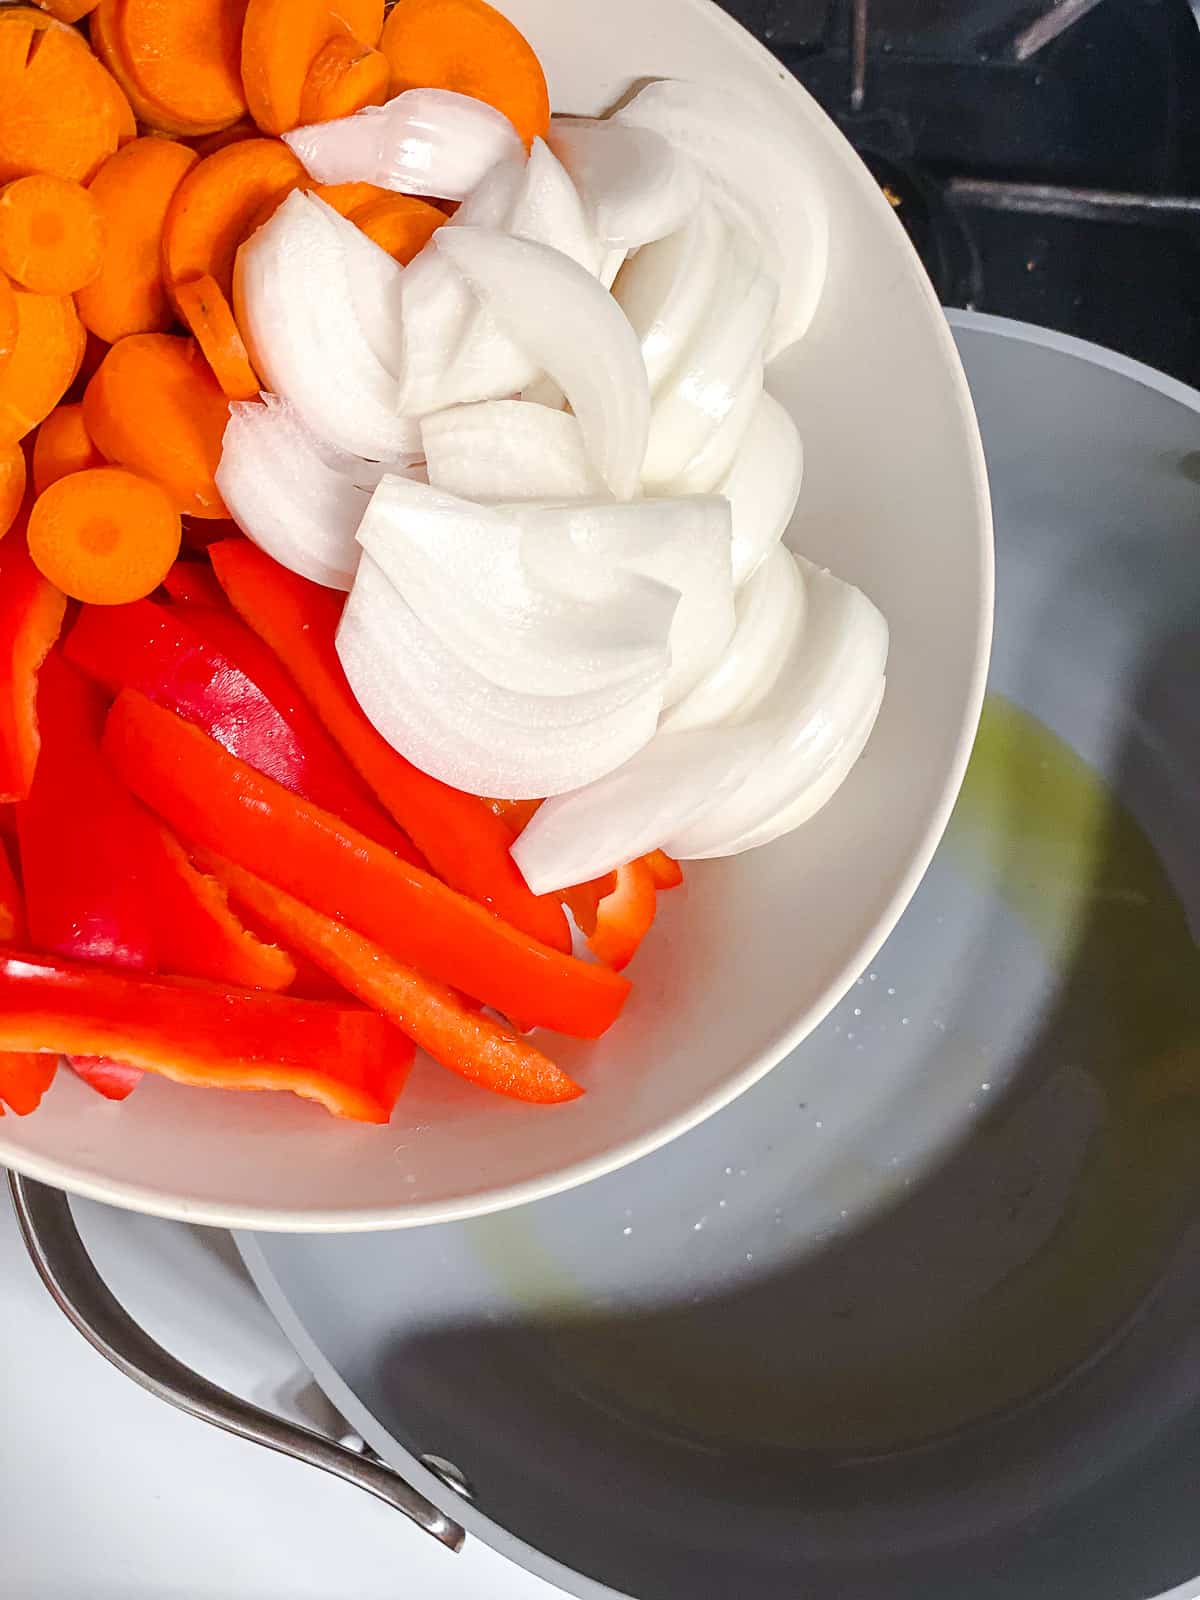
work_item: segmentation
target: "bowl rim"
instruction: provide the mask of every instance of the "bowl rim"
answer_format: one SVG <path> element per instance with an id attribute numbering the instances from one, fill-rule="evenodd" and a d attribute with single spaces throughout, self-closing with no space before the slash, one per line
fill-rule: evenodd
<path id="1" fill-rule="evenodd" d="M 849 171 L 882 227 L 894 229 L 902 241 L 903 271 L 925 310 L 932 339 L 965 426 L 975 513 L 970 534 L 977 544 L 980 567 L 974 634 L 974 653 L 966 689 L 965 710 L 939 797 L 898 885 L 849 958 L 810 1004 L 719 1086 L 675 1116 L 602 1152 L 536 1177 L 459 1199 L 404 1205 L 310 1209 L 264 1207 L 194 1200 L 151 1185 L 97 1176 L 65 1160 L 12 1148 L 0 1149 L 0 1159 L 28 1177 L 92 1200 L 171 1220 L 231 1229 L 293 1233 L 353 1233 L 452 1222 L 502 1211 L 554 1195 L 600 1178 L 653 1153 L 724 1108 L 759 1081 L 805 1039 L 840 1001 L 890 936 L 927 870 L 946 827 L 964 777 L 981 714 L 990 656 L 994 606 L 994 546 L 991 501 L 982 441 L 969 388 L 947 316 L 898 218 L 843 134 L 798 80 L 783 71 L 766 47 L 733 18 L 706 0 L 696 0 L 696 9 L 726 33 L 729 48 L 773 67 L 782 85 L 812 123 L 813 131 L 850 156 Z"/>

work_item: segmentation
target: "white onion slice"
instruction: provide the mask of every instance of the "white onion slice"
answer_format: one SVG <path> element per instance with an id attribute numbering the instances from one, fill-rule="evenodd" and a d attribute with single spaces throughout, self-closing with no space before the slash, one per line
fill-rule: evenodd
<path id="1" fill-rule="evenodd" d="M 724 419 L 670 485 L 673 492 L 692 494 L 718 492 L 732 470 L 763 391 L 764 374 L 761 363 L 756 362 L 747 373 Z"/>
<path id="2" fill-rule="evenodd" d="M 642 476 L 647 487 L 660 489 L 672 485 L 728 417 L 749 375 L 761 364 L 764 342 L 779 292 L 773 279 L 759 269 L 759 252 L 733 236 L 733 246 L 726 251 L 718 284 L 703 321 L 654 395 Z"/>
<path id="3" fill-rule="evenodd" d="M 363 181 L 400 192 L 462 201 L 496 162 L 523 157 L 522 143 L 511 123 L 500 111 L 480 100 L 440 88 L 413 88 L 380 105 L 329 122 L 298 127 L 282 136 L 310 175 L 322 184 Z"/>
<path id="4" fill-rule="evenodd" d="M 887 658 L 888 630 L 884 618 L 862 592 L 806 562 L 799 561 L 808 597 L 805 622 L 791 657 L 755 719 L 744 726 L 761 728 L 771 736 L 766 754 L 736 791 L 711 805 L 662 844 L 673 855 L 689 858 L 730 854 L 744 837 L 754 837 L 812 787 L 828 799 L 830 775 L 848 771 L 847 756 L 866 715 L 877 702 Z"/>
<path id="5" fill-rule="evenodd" d="M 604 486 L 588 459 L 579 422 L 573 414 L 524 401 L 496 400 L 452 407 L 425 417 L 420 425 L 430 484 L 450 493 L 480 502 L 506 502 L 567 499 L 603 496 Z"/>
<path id="6" fill-rule="evenodd" d="M 732 519 L 732 567 L 735 587 L 744 583 L 781 539 L 794 512 L 800 491 L 803 471 L 803 452 L 799 434 L 789 414 L 770 394 L 761 394 L 733 464 L 717 491 L 730 500 Z"/>
<path id="7" fill-rule="evenodd" d="M 710 310 L 720 282 L 723 262 L 731 243 L 726 225 L 714 205 L 705 203 L 679 230 L 638 250 L 620 269 L 612 286 L 613 294 L 639 338 L 652 396 L 682 359 L 683 352 L 695 339 Z"/>
<path id="8" fill-rule="evenodd" d="M 811 322 L 820 299 L 828 265 L 829 227 L 826 201 L 803 156 L 800 138 L 777 122 L 760 116 L 753 105 L 727 91 L 692 82 L 663 80 L 648 84 L 615 117 L 615 121 L 657 131 L 697 163 L 737 216 L 745 218 L 767 252 L 767 269 L 780 286 L 781 298 L 774 317 L 766 353 L 768 358 L 803 335 Z"/>
<path id="9" fill-rule="evenodd" d="M 273 395 L 264 395 L 262 402 L 232 403 L 215 480 L 231 516 L 253 542 L 290 570 L 327 587 L 349 590 L 360 557 L 355 535 L 369 501 L 374 471 L 368 463 L 353 464 L 349 457 L 338 458 L 320 446 L 290 406 Z"/>
<path id="10" fill-rule="evenodd" d="M 552 119 L 547 141 L 579 190 L 600 241 L 606 248 L 631 250 L 679 229 L 700 203 L 704 180 L 695 162 L 653 130 L 621 124 L 617 121 L 557 116 Z"/>
<path id="11" fill-rule="evenodd" d="M 543 697 L 577 695 L 629 683 L 664 683 L 668 664 L 668 641 L 679 599 L 675 590 L 624 570 L 602 575 L 585 598 L 537 580 L 523 562 L 520 519 L 405 479 L 386 477 L 376 490 L 358 530 L 358 541 L 419 619 L 465 667 L 500 689 Z"/>
<path id="12" fill-rule="evenodd" d="M 571 696 L 520 694 L 500 689 L 466 667 L 417 617 L 370 557 L 364 554 L 338 630 L 337 649 L 351 688 L 362 709 L 384 738 L 424 771 L 469 792 L 514 799 L 555 794 L 585 785 L 621 764 L 651 739 L 661 702 L 661 679 Z"/>
<path id="13" fill-rule="evenodd" d="M 806 596 L 800 570 L 785 547 L 777 546 L 735 597 L 736 627 L 732 638 L 714 667 L 682 700 L 664 711 L 659 730 L 675 732 L 743 721 L 753 715 L 774 687 L 804 623 Z"/>
<path id="14" fill-rule="evenodd" d="M 353 265 L 339 217 L 309 195 L 295 190 L 238 251 L 233 285 L 239 324 L 250 345 L 255 366 L 269 388 L 290 402 L 313 434 L 351 453 L 394 463 L 412 460 L 420 449 L 417 424 L 396 414 L 400 387 L 366 332 L 355 298 Z"/>
<path id="15" fill-rule="evenodd" d="M 591 274 L 568 257 L 544 245 L 487 230 L 466 227 L 438 230 L 432 237 L 436 247 L 461 273 L 496 322 L 562 389 L 581 424 L 589 455 L 613 493 L 627 499 L 637 492 L 647 436 L 649 397 L 645 371 L 636 337 L 619 308 Z"/>
<path id="16" fill-rule="evenodd" d="M 557 507 L 529 506 L 520 508 L 525 558 L 534 579 L 553 583 L 584 596 L 616 568 L 638 573 L 677 590 L 681 596 L 670 636 L 671 669 L 664 692 L 664 705 L 672 705 L 691 689 L 719 657 L 733 635 L 734 619 L 729 550 L 730 528 L 728 503 L 718 496 L 647 499 L 631 503 L 570 502 Z"/>

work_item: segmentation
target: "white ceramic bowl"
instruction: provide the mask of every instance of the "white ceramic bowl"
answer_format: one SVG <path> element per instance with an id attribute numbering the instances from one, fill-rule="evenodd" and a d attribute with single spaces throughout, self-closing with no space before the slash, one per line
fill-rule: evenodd
<path id="1" fill-rule="evenodd" d="M 980 709 L 990 642 L 993 574 L 989 498 L 976 420 L 954 346 L 927 279 L 884 197 L 835 127 L 778 62 L 714 5 L 695 0 L 500 0 L 544 60 L 556 109 L 595 114 L 609 108 L 640 77 L 687 76 L 743 92 L 789 131 L 799 164 L 815 170 L 829 202 L 831 246 L 827 290 L 806 341 L 776 361 L 768 384 L 796 417 L 805 444 L 806 479 L 790 542 L 864 588 L 887 614 L 892 640 L 885 705 L 865 756 L 833 803 L 808 826 L 762 851 L 689 869 L 686 888 L 662 898 L 659 921 L 631 971 L 636 989 L 621 1021 L 598 1045 L 563 1044 L 556 1054 L 589 1090 L 581 1100 L 558 1108 L 527 1108 L 474 1090 L 427 1062 L 419 1066 L 389 1129 L 347 1126 L 286 1095 L 213 1094 L 148 1078 L 123 1106 L 109 1105 L 64 1071 L 36 1115 L 0 1122 L 0 1161 L 64 1188 L 135 1209 L 226 1226 L 292 1230 L 359 1230 L 441 1221 L 505 1207 L 580 1183 L 645 1155 L 728 1103 L 794 1048 L 836 1003 L 894 926 L 931 858 L 959 787 Z"/>

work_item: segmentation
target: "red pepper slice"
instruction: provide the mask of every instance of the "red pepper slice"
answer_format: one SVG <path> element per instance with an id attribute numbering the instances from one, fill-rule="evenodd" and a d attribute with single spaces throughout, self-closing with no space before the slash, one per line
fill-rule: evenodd
<path id="1" fill-rule="evenodd" d="M 494 911 L 500 918 L 545 944 L 568 952 L 571 932 L 555 896 L 533 896 L 509 854 L 511 837 L 503 822 L 479 799 L 448 786 L 416 768 L 383 739 L 361 711 L 346 680 L 334 644 L 343 598 L 284 569 L 244 538 L 217 543 L 208 550 L 216 575 L 234 608 L 281 659 L 320 718 L 356 769 L 446 883 Z"/>
<path id="2" fill-rule="evenodd" d="M 113 693 L 129 686 L 196 723 L 228 750 L 286 787 L 342 817 L 368 836 L 415 861 L 412 845 L 379 808 L 307 706 L 277 659 L 231 612 L 163 606 L 147 599 L 124 605 L 85 607 L 66 641 L 65 654 L 72 663 Z"/>
<path id="3" fill-rule="evenodd" d="M 651 870 L 643 857 L 616 870 L 616 888 L 601 900 L 597 908 L 595 929 L 588 939 L 589 948 L 602 961 L 615 970 L 621 970 L 629 963 L 654 920 L 656 908 L 656 888 Z"/>
<path id="4" fill-rule="evenodd" d="M 224 608 L 227 604 L 227 600 L 209 565 L 199 560 L 181 560 L 175 562 L 163 580 L 163 587 L 175 602 Z"/>
<path id="5" fill-rule="evenodd" d="M 385 951 L 341 922 L 326 917 L 243 869 L 217 857 L 205 856 L 206 867 L 223 881 L 233 899 L 290 946 L 324 970 L 360 1000 L 389 1017 L 435 1060 L 462 1076 L 494 1092 L 528 1102 L 557 1103 L 576 1098 L 584 1091 L 539 1049 L 496 1020 L 466 1004 L 454 991 L 393 960 Z"/>
<path id="6" fill-rule="evenodd" d="M 38 572 L 29 556 L 23 530 L 18 524 L 0 543 L 0 766 L 0 802 L 24 799 L 32 781 L 40 744 L 37 719 L 37 678 L 42 662 L 61 630 L 66 604 L 65 597 Z"/>
<path id="7" fill-rule="evenodd" d="M 113 1101 L 124 1101 L 143 1078 L 142 1069 L 107 1057 L 73 1055 L 67 1058 L 70 1066 L 77 1076 L 103 1097 Z"/>
<path id="8" fill-rule="evenodd" d="M 232 756 L 193 726 L 128 689 L 118 697 L 109 716 L 103 751 L 121 778 L 184 837 L 255 872 L 312 908 L 346 923 L 379 945 L 396 960 L 472 996 L 508 1015 L 581 1037 L 597 1037 L 617 1019 L 630 985 L 616 974 L 538 943 L 427 873 L 378 846 L 334 816 L 292 794 Z"/>
<path id="9" fill-rule="evenodd" d="M 31 1053 L 0 1053 L 0 1115 L 4 1114 L 4 1104 L 19 1115 L 24 1115 L 35 1109 L 54 1077 L 57 1063 L 54 1058 Z M 6 847 L 0 842 L 0 940 L 7 944 L 24 940 L 24 920 L 21 893 L 14 874 Z"/>
<path id="10" fill-rule="evenodd" d="M 167 1078 L 195 1086 L 255 1090 L 286 1090 L 321 1103 L 335 1115 L 376 1123 L 387 1122 L 412 1063 L 412 1043 L 384 1019 L 367 1010 L 189 981 L 120 973 L 48 956 L 2 952 L 0 956 L 0 1049 L 81 1055 L 112 1055 Z"/>
<path id="11" fill-rule="evenodd" d="M 656 849 L 646 854 L 643 858 L 652 875 L 656 889 L 661 892 L 682 885 L 685 876 L 678 862 L 661 849 Z"/>

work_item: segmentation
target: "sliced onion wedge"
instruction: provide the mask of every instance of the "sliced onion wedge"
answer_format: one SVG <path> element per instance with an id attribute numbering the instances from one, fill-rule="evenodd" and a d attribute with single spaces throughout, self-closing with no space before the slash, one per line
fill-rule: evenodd
<path id="1" fill-rule="evenodd" d="M 718 496 L 647 499 L 631 503 L 569 502 L 556 507 L 528 506 L 520 508 L 526 562 L 536 580 L 551 582 L 584 596 L 611 571 L 622 568 L 667 585 L 681 595 L 670 637 L 671 670 L 664 691 L 664 705 L 671 705 L 691 689 L 719 657 L 734 632 L 734 613 L 730 572 L 728 503 Z"/>
<path id="2" fill-rule="evenodd" d="M 521 141 L 511 123 L 500 111 L 478 99 L 438 88 L 413 88 L 387 102 L 329 122 L 298 127 L 283 137 L 313 179 L 326 185 L 360 180 L 409 194 L 462 201 L 496 162 L 524 157 Z"/>
<path id="3" fill-rule="evenodd" d="M 232 403 L 215 480 L 232 517 L 252 541 L 288 569 L 327 587 L 349 591 L 360 555 L 355 536 L 369 500 L 376 469 L 321 446 L 287 403 L 268 393 L 261 402 Z"/>
<path id="4" fill-rule="evenodd" d="M 732 470 L 763 391 L 764 374 L 762 363 L 754 363 L 743 380 L 724 419 L 672 482 L 671 488 L 674 493 L 698 494 L 718 492 Z"/>
<path id="5" fill-rule="evenodd" d="M 525 401 L 495 400 L 454 407 L 424 417 L 420 427 L 430 484 L 455 495 L 479 502 L 509 502 L 568 499 L 603 496 L 604 484 L 588 459 L 578 418 L 569 413 Z"/>
<path id="6" fill-rule="evenodd" d="M 770 394 L 761 394 L 730 471 L 716 489 L 730 501 L 732 518 L 732 567 L 735 587 L 744 583 L 779 542 L 793 514 L 800 493 L 803 470 L 803 452 L 799 434 L 789 414 Z"/>
<path id="7" fill-rule="evenodd" d="M 655 131 L 614 121 L 559 116 L 552 119 L 547 140 L 582 196 L 600 241 L 608 249 L 631 250 L 679 229 L 700 203 L 704 182 L 697 164 Z"/>
<path id="8" fill-rule="evenodd" d="M 679 598 L 675 590 L 623 569 L 600 575 L 585 597 L 537 579 L 523 561 L 520 517 L 470 503 L 432 487 L 397 478 L 385 478 L 376 490 L 358 531 L 358 541 L 420 620 L 464 666 L 501 690 L 547 697 L 576 695 L 635 681 L 643 685 L 666 680 L 669 638 Z"/>
<path id="9" fill-rule="evenodd" d="M 289 401 L 312 433 L 348 452 L 381 461 L 408 462 L 420 448 L 416 423 L 397 414 L 399 384 L 364 327 L 361 295 L 356 304 L 354 259 L 346 246 L 345 220 L 310 196 L 296 190 L 237 252 L 234 288 L 239 325 L 250 343 L 256 368 L 271 390 Z M 378 302 L 374 284 L 366 298 Z"/>
<path id="10" fill-rule="evenodd" d="M 638 250 L 618 271 L 611 290 L 639 338 L 652 396 L 682 359 L 683 351 L 696 339 L 718 290 L 723 262 L 730 244 L 727 227 L 714 205 L 705 203 L 680 229 Z"/>
<path id="11" fill-rule="evenodd" d="M 339 627 L 337 648 L 351 688 L 362 709 L 384 738 L 423 770 L 464 791 L 509 798 L 551 795 L 588 784 L 621 764 L 651 739 L 661 703 L 661 678 L 625 682 L 615 688 L 568 696 L 519 694 L 499 688 L 469 668 L 422 623 L 371 558 L 364 554 Z"/>
<path id="12" fill-rule="evenodd" d="M 829 231 L 827 204 L 794 135 L 760 114 L 752 104 L 724 90 L 688 81 L 662 80 L 648 84 L 614 117 L 617 122 L 658 132 L 697 163 L 731 209 L 759 239 L 766 252 L 767 269 L 781 288 L 781 297 L 774 316 L 766 353 L 768 358 L 803 335 L 813 319 L 824 285 L 828 263 Z"/>
<path id="13" fill-rule="evenodd" d="M 637 338 L 614 301 L 588 271 L 560 252 L 546 246 L 488 230 L 464 227 L 438 230 L 432 238 L 437 250 L 461 273 L 500 328 L 561 387 L 581 425 L 589 456 L 614 495 L 628 499 L 637 492 L 647 437 L 649 394 Z"/>

